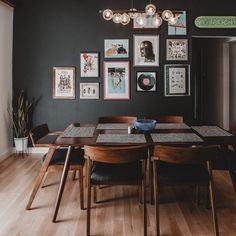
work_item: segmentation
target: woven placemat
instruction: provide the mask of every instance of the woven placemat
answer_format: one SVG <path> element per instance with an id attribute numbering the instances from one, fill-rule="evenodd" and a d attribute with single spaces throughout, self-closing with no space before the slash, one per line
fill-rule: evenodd
<path id="1" fill-rule="evenodd" d="M 133 126 L 133 124 L 123 123 L 106 123 L 102 124 L 99 124 L 97 125 L 97 129 L 101 129 L 105 130 L 107 129 L 111 130 L 116 129 L 128 129 L 129 126 Z"/>
<path id="2" fill-rule="evenodd" d="M 146 143 L 146 140 L 144 135 L 142 134 L 99 134 L 99 135 L 96 142 L 99 143 Z"/>
<path id="3" fill-rule="evenodd" d="M 155 127 L 155 129 L 191 129 L 189 126 L 184 123 L 157 123 Z"/>
<path id="4" fill-rule="evenodd" d="M 161 133 L 153 133 L 151 135 L 153 142 L 203 142 L 203 140 L 197 135 L 193 133 L 171 133 L 165 134 Z"/>
<path id="5" fill-rule="evenodd" d="M 78 137 L 84 138 L 89 137 L 93 137 L 94 132 L 95 128 L 96 127 L 70 127 L 66 129 L 61 136 L 63 138 L 80 138 Z"/>
<path id="6" fill-rule="evenodd" d="M 208 137 L 225 136 L 233 136 L 232 134 L 224 130 L 217 126 L 192 126 L 192 130 L 193 129 L 203 137 Z"/>

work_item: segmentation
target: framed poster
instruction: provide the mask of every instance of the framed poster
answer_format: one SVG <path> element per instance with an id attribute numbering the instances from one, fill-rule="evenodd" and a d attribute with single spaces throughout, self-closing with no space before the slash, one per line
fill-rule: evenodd
<path id="1" fill-rule="evenodd" d="M 188 60 L 188 40 L 186 39 L 167 39 L 166 42 L 166 60 L 182 60 L 180 61 Z"/>
<path id="2" fill-rule="evenodd" d="M 99 83 L 80 83 L 80 99 L 99 99 Z"/>
<path id="3" fill-rule="evenodd" d="M 167 64 L 169 65 L 165 65 L 165 96 L 189 96 L 190 94 L 190 65 L 189 65 L 171 64 L 173 65 Z"/>
<path id="4" fill-rule="evenodd" d="M 53 67 L 53 99 L 75 99 L 75 67 Z"/>
<path id="5" fill-rule="evenodd" d="M 156 91 L 156 72 L 137 72 L 137 78 L 136 76 L 137 82 L 137 91 L 145 91 L 149 92 Z"/>
<path id="6" fill-rule="evenodd" d="M 80 55 L 80 76 L 83 77 L 99 77 L 99 53 L 97 52 L 81 52 Z"/>
<path id="7" fill-rule="evenodd" d="M 174 25 L 170 25 L 168 22 L 168 35 L 187 35 L 187 31 L 186 18 L 186 11 L 182 11 L 181 13 L 178 13 L 178 19 L 176 24 Z"/>
<path id="8" fill-rule="evenodd" d="M 134 50 L 133 54 L 134 58 L 133 63 L 134 66 L 159 66 L 159 35 L 134 35 L 133 42 L 133 50 Z"/>
<path id="9" fill-rule="evenodd" d="M 139 13 L 141 14 L 137 17 L 133 19 L 133 27 L 132 27 L 134 30 L 145 29 L 143 30 L 147 29 L 148 30 L 153 29 L 157 29 L 161 27 L 159 26 L 157 26 L 156 19 L 155 21 L 157 14 L 151 15 L 149 15 L 145 13 Z"/>
<path id="10" fill-rule="evenodd" d="M 104 88 L 104 99 L 121 100 L 129 100 L 130 98 L 130 62 L 128 61 L 106 61 L 105 60 L 103 69 L 104 71 L 104 80 L 103 84 Z"/>
<path id="11" fill-rule="evenodd" d="M 129 58 L 129 40 L 127 39 L 105 39 L 104 42 L 104 57 L 107 58 Z"/>

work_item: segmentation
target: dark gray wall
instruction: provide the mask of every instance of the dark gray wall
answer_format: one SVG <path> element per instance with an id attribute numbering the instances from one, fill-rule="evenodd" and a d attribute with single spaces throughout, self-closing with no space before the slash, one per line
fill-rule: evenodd
<path id="1" fill-rule="evenodd" d="M 191 64 L 192 58 L 192 45 L 191 36 L 196 35 L 236 35 L 236 29 L 212 30 L 196 28 L 193 23 L 195 18 L 200 15 L 225 15 L 235 15 L 235 0 L 227 0 L 227 4 L 222 1 L 207 0 L 202 2 L 185 0 L 175 1 L 169 0 L 154 2 L 160 9 L 187 10 L 188 36 L 167 36 L 167 24 L 163 24 L 161 31 L 145 31 L 135 32 L 128 26 L 122 26 L 109 22 L 104 21 L 98 11 L 105 8 L 120 9 L 127 9 L 130 5 L 129 1 L 123 0 L 118 1 L 98 0 L 79 0 L 17 0 L 14 17 L 14 48 L 13 73 L 14 93 L 16 94 L 22 89 L 27 89 L 29 97 L 42 97 L 34 113 L 34 125 L 46 122 L 53 129 L 62 129 L 72 122 L 95 122 L 99 116 L 110 115 L 136 115 L 140 117 L 161 114 L 179 114 L 184 116 L 187 121 L 191 121 L 193 117 L 193 82 L 191 77 L 191 97 L 164 97 L 164 64 L 166 64 L 165 56 L 165 44 L 166 38 L 189 38 L 189 59 L 187 63 Z M 79 75 L 79 51 L 99 51 L 101 56 L 101 72 L 102 70 L 104 38 L 130 38 L 130 59 L 132 63 L 132 40 L 133 34 L 146 34 L 160 34 L 160 66 L 156 68 L 131 68 L 131 99 L 127 101 L 103 101 L 103 91 L 102 72 L 99 79 L 81 79 Z M 76 81 L 76 100 L 52 100 L 52 70 L 53 66 L 76 66 L 77 70 Z M 157 92 L 153 93 L 136 92 L 136 72 L 141 70 L 158 71 Z M 93 82 L 100 82 L 100 100 L 79 100 L 79 82 Z M 148 1 L 135 0 L 135 7 L 143 10 Z"/>
<path id="2" fill-rule="evenodd" d="M 234 42 L 235 43 L 230 43 L 230 123 L 236 122 L 236 43 Z"/>

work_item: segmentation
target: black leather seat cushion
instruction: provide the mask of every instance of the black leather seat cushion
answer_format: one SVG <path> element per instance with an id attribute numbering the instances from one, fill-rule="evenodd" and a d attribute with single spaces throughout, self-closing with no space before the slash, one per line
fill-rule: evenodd
<path id="1" fill-rule="evenodd" d="M 58 137 L 58 135 L 46 135 L 44 136 L 38 140 L 36 144 L 50 144 L 55 142 Z"/>
<path id="2" fill-rule="evenodd" d="M 142 179 L 142 166 L 141 162 L 137 162 L 121 164 L 111 164 L 96 162 L 94 162 L 91 173 L 91 181 L 98 182 L 114 182 L 137 181 Z"/>
<path id="3" fill-rule="evenodd" d="M 205 165 L 200 164 L 196 165 L 184 164 L 175 164 L 158 161 L 157 165 L 158 181 L 160 185 L 173 185 L 182 183 L 186 184 L 197 183 L 195 182 L 204 183 L 208 183 L 209 177 L 209 175 Z"/>
<path id="4" fill-rule="evenodd" d="M 50 162 L 50 165 L 64 165 L 67 151 L 67 149 L 56 149 L 52 158 Z M 73 165 L 83 165 L 85 160 L 84 159 L 84 151 L 81 149 L 72 149 L 71 153 L 70 164 Z M 42 158 L 42 163 L 45 160 L 46 156 L 45 154 Z"/>

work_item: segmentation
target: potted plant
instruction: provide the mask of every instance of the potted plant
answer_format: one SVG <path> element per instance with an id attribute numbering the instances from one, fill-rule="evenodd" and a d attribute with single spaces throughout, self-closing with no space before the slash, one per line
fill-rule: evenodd
<path id="1" fill-rule="evenodd" d="M 13 133 L 14 137 L 15 149 L 18 152 L 24 152 L 27 150 L 28 144 L 28 135 L 30 119 L 32 114 L 33 109 L 36 103 L 36 102 L 34 98 L 30 101 L 28 99 L 25 90 L 22 90 L 16 100 L 13 99 L 12 112 L 9 112 L 10 118 L 11 118 Z"/>

